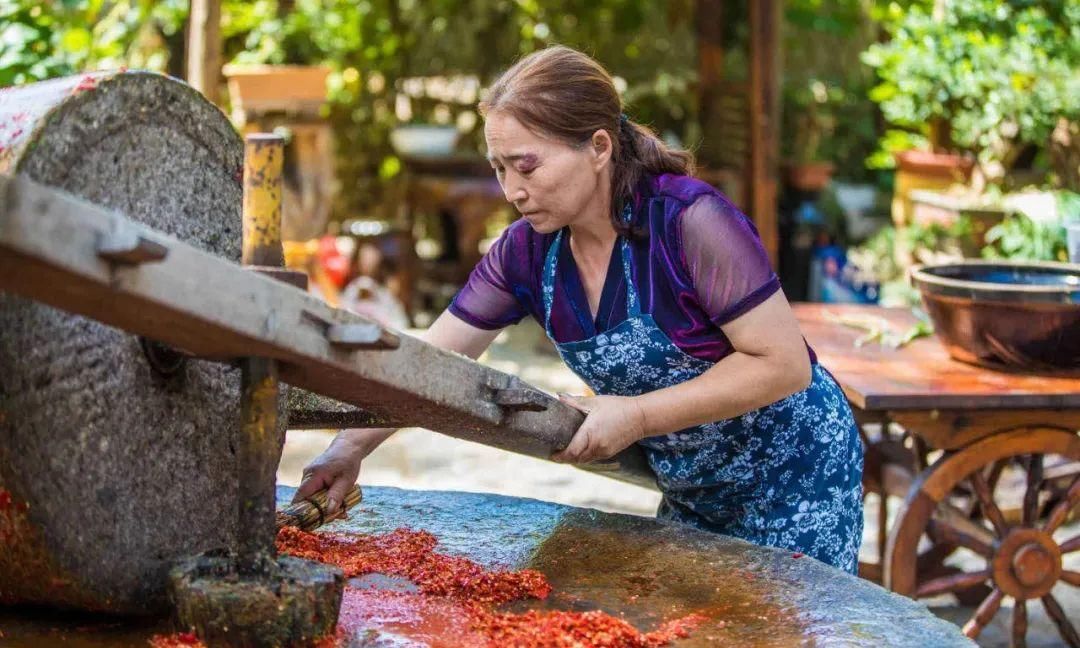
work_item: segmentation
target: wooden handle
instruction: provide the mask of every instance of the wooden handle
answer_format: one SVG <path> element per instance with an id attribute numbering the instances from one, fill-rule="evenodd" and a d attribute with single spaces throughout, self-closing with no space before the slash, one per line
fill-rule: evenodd
<path id="1" fill-rule="evenodd" d="M 327 488 L 318 491 L 303 501 L 292 504 L 283 510 L 276 512 L 276 525 L 279 530 L 286 526 L 297 527 L 304 531 L 311 531 L 333 520 L 344 518 L 348 510 L 354 507 L 362 501 L 362 493 L 358 484 L 354 484 L 345 497 L 337 512 L 330 514 L 326 513 L 327 499 Z"/>

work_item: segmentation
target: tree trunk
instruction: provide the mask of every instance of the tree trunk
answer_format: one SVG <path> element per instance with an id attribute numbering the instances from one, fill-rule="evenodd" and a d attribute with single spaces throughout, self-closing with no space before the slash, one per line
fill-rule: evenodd
<path id="1" fill-rule="evenodd" d="M 187 76 L 187 82 L 215 104 L 219 103 L 222 49 L 220 34 L 220 0 L 190 0 L 190 11 Z"/>

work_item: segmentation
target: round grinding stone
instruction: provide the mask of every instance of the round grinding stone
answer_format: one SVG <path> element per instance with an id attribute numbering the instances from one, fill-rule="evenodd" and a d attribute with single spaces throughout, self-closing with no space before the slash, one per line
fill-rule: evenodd
<path id="1" fill-rule="evenodd" d="M 153 613 L 165 610 L 167 573 L 176 558 L 234 545 L 237 510 L 236 440 L 239 424 L 239 371 L 224 364 L 188 359 L 173 373 L 155 371 L 137 336 L 22 298 L 0 293 L 0 541 L 0 602 L 32 602 L 124 613 Z M 185 83 L 156 73 L 95 73 L 0 91 L 0 173 L 19 174 L 121 212 L 135 220 L 234 262 L 240 260 L 243 143 L 221 111 Z"/>
<path id="2" fill-rule="evenodd" d="M 271 574 L 247 577 L 236 574 L 231 557 L 205 555 L 183 560 L 170 573 L 170 595 L 174 603 L 176 622 L 182 629 L 194 631 L 208 646 L 234 646 L 248 648 L 277 648 L 283 646 L 307 646 L 335 633 L 345 578 L 339 568 L 285 556 L 278 557 Z"/>

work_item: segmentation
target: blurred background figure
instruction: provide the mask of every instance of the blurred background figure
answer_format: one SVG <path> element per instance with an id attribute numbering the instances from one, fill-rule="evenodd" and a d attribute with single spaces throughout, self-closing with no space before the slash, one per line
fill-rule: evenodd
<path id="1" fill-rule="evenodd" d="M 404 307 L 399 297 L 400 289 L 396 275 L 396 264 L 381 251 L 373 242 L 363 242 L 356 249 L 353 277 L 341 293 L 340 306 L 384 325 L 400 330 L 409 327 L 409 321 Z"/>

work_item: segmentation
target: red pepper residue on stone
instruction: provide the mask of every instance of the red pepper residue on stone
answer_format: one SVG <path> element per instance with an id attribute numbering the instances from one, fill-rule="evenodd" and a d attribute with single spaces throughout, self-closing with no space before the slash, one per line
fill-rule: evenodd
<path id="1" fill-rule="evenodd" d="M 521 614 L 489 613 L 478 616 L 475 627 L 488 637 L 492 646 L 524 646 L 532 648 L 571 648 L 581 646 L 606 646 L 622 648 L 652 648 L 666 645 L 676 639 L 688 637 L 691 630 L 707 619 L 700 615 L 690 615 L 667 622 L 654 632 L 642 633 L 627 621 L 599 611 L 581 612 L 553 611 L 533 611 Z"/>
<path id="2" fill-rule="evenodd" d="M 92 76 L 86 74 L 72 90 L 72 94 L 78 94 L 82 92 L 95 89 L 97 85 L 97 80 Z"/>
<path id="3" fill-rule="evenodd" d="M 486 604 L 496 604 L 528 598 L 545 599 L 552 589 L 544 576 L 534 570 L 508 571 L 489 571 L 469 559 L 435 553 L 436 539 L 430 532 L 401 529 L 382 535 L 311 534 L 292 527 L 285 527 L 277 535 L 277 550 L 282 553 L 336 565 L 344 571 L 347 578 L 372 573 L 408 577 L 424 594 L 448 597 Z"/>
<path id="4" fill-rule="evenodd" d="M 207 648 L 205 644 L 193 633 L 177 633 L 169 635 L 154 635 L 149 642 L 150 648 Z"/>
<path id="5" fill-rule="evenodd" d="M 408 577 L 418 588 L 420 593 L 345 588 L 338 627 L 339 644 L 357 632 L 377 627 L 435 648 L 451 646 L 546 648 L 580 647 L 655 648 L 685 637 L 707 618 L 696 613 L 666 622 L 653 632 L 642 633 L 627 621 L 600 611 L 578 612 L 552 610 L 511 613 L 495 611 L 494 605 L 515 600 L 547 598 L 552 588 L 543 575 L 535 571 L 490 571 L 467 559 L 436 553 L 437 539 L 429 532 L 401 529 L 383 535 L 314 534 L 287 527 L 279 532 L 277 546 L 279 552 L 339 566 L 349 578 L 371 573 Z"/>
<path id="6" fill-rule="evenodd" d="M 25 502 L 16 501 L 8 490 L 0 488 L 0 545 L 11 545 L 25 533 L 26 521 L 26 515 L 30 506 Z"/>
<path id="7" fill-rule="evenodd" d="M 374 627 L 416 643 L 437 648 L 453 646 L 486 646 L 490 643 L 487 637 L 473 626 L 475 615 L 485 609 L 481 604 L 411 592 L 385 591 L 347 587 L 344 592 L 338 622 L 338 635 L 343 646 L 348 645 L 347 639 Z"/>

